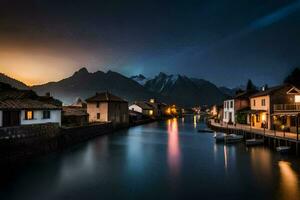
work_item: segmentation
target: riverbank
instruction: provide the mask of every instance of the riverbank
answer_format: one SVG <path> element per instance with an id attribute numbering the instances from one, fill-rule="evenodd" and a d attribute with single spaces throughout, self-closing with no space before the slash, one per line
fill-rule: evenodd
<path id="1" fill-rule="evenodd" d="M 53 132 L 53 127 L 51 127 L 51 134 L 43 134 L 39 133 L 26 137 L 14 137 L 7 139 L 2 139 L 0 142 L 0 163 L 6 165 L 10 165 L 14 163 L 20 163 L 25 162 L 30 159 L 36 157 L 45 155 L 51 153 L 59 152 L 76 145 L 96 137 L 108 134 L 111 134 L 119 130 L 154 122 L 166 119 L 146 119 L 133 122 L 128 125 L 124 126 L 115 126 L 111 123 L 104 123 L 90 124 L 85 126 L 73 127 L 56 127 Z M 40 127 L 39 130 L 45 132 L 45 127 Z"/>
<path id="2" fill-rule="evenodd" d="M 272 149 L 276 149 L 276 147 L 283 146 L 287 146 L 291 148 L 290 153 L 292 153 L 296 155 L 300 155 L 300 142 L 297 138 L 297 134 L 288 133 L 276 131 L 276 132 L 264 129 L 250 128 L 249 126 L 239 125 L 233 126 L 235 125 L 223 125 L 219 123 L 217 123 L 212 120 L 208 121 L 207 126 L 211 129 L 217 132 L 221 132 L 231 134 L 243 135 L 245 140 L 247 139 L 251 139 L 255 138 L 258 139 L 262 139 L 264 140 L 264 144 Z"/>

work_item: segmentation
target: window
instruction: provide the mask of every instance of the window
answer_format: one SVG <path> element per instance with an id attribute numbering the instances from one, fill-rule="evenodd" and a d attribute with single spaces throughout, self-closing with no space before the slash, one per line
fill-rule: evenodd
<path id="1" fill-rule="evenodd" d="M 43 119 L 50 119 L 50 111 L 49 110 L 45 110 L 44 112 L 43 110 Z"/>
<path id="2" fill-rule="evenodd" d="M 27 110 L 29 111 L 25 111 L 25 120 L 33 120 L 34 116 L 34 112 L 31 110 Z"/>
<path id="3" fill-rule="evenodd" d="M 98 101 L 96 106 L 97 106 L 98 109 L 100 107 L 100 103 Z"/>
<path id="4" fill-rule="evenodd" d="M 262 99 L 261 101 L 261 105 L 264 106 L 266 105 L 266 103 L 265 99 Z"/>
<path id="5" fill-rule="evenodd" d="M 295 95 L 295 103 L 300 103 L 300 95 Z"/>
<path id="6" fill-rule="evenodd" d="M 256 122 L 259 123 L 260 121 L 260 115 L 258 114 L 256 114 Z"/>
<path id="7" fill-rule="evenodd" d="M 256 106 L 256 100 L 254 98 L 253 102 L 253 106 Z"/>
<path id="8" fill-rule="evenodd" d="M 97 113 L 97 119 L 100 119 L 100 113 Z"/>
<path id="9" fill-rule="evenodd" d="M 233 101 L 230 101 L 230 108 L 233 108 Z"/>

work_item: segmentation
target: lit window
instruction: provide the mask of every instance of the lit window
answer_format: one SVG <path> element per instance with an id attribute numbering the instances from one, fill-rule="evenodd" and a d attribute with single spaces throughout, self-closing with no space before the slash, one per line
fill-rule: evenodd
<path id="1" fill-rule="evenodd" d="M 25 120 L 33 120 L 33 111 L 32 110 L 30 111 L 25 111 Z"/>
<path id="2" fill-rule="evenodd" d="M 300 103 L 300 95 L 295 95 L 295 103 Z"/>

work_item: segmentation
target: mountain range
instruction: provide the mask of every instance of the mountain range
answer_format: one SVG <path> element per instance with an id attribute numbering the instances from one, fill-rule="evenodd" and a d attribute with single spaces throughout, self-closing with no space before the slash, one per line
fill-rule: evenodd
<path id="1" fill-rule="evenodd" d="M 81 68 L 71 76 L 56 82 L 51 82 L 44 84 L 30 87 L 21 82 L 4 75 L 5 74 L 0 74 L 0 82 L 4 82 L 20 89 L 32 89 L 40 95 L 43 95 L 48 92 L 56 98 L 62 100 L 66 105 L 74 102 L 76 98 L 80 97 L 84 99 L 95 94 L 94 92 L 109 91 L 129 101 L 145 100 L 151 98 L 156 98 L 167 103 L 173 103 L 187 107 L 197 105 L 210 105 L 223 102 L 222 101 L 229 96 L 212 83 L 203 79 L 191 78 L 181 75 L 168 75 L 164 73 L 160 73 L 153 78 L 147 78 L 141 74 L 133 77 L 127 77 L 119 73 L 111 71 L 105 72 L 99 71 L 92 73 L 85 68 Z"/>

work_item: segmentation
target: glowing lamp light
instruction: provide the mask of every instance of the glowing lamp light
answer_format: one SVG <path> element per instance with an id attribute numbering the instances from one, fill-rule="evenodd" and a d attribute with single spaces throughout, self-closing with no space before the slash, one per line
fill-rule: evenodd
<path id="1" fill-rule="evenodd" d="M 149 115 L 153 115 L 153 110 L 150 110 L 149 113 Z"/>
<path id="2" fill-rule="evenodd" d="M 266 120 L 266 114 L 264 112 L 262 115 L 262 121 L 265 122 Z"/>

